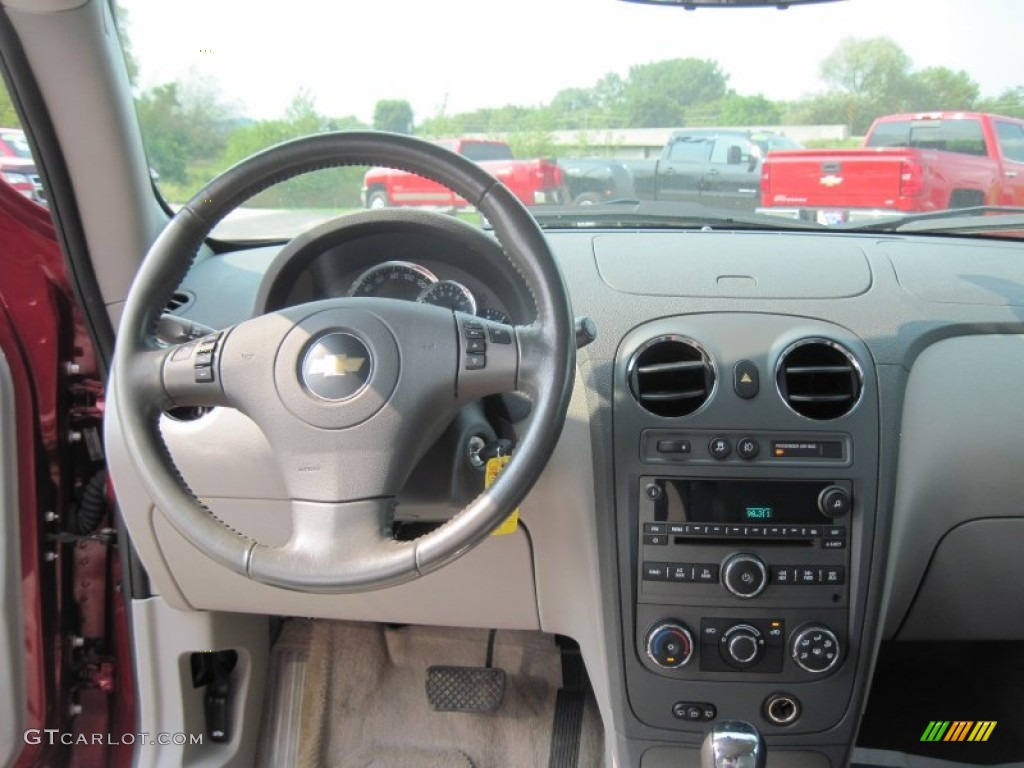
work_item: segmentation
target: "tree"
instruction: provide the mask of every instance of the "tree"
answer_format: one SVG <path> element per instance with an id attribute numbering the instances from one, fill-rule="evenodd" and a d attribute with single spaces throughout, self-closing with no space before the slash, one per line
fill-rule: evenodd
<path id="1" fill-rule="evenodd" d="M 20 127 L 20 120 L 9 93 L 7 89 L 1 81 L 0 83 L 0 125 L 7 127 Z"/>
<path id="2" fill-rule="evenodd" d="M 134 90 L 137 85 L 138 74 L 139 70 L 128 33 L 128 12 L 121 3 L 116 2 L 113 9 L 114 25 L 122 48 L 130 84 Z"/>
<path id="3" fill-rule="evenodd" d="M 725 126 L 777 125 L 782 121 L 781 111 L 778 105 L 760 94 L 752 96 L 743 96 L 732 94 L 721 101 L 718 124 Z"/>
<path id="4" fill-rule="evenodd" d="M 726 97 L 728 76 L 721 70 L 717 62 L 692 58 L 666 60 L 631 67 L 623 88 L 623 99 L 630 127 L 665 127 L 682 124 L 685 109 L 690 106 L 707 104 Z"/>
<path id="5" fill-rule="evenodd" d="M 979 110 L 1008 116 L 1024 118 L 1024 85 L 1006 90 L 997 97 L 981 99 L 976 106 Z"/>
<path id="6" fill-rule="evenodd" d="M 978 99 L 980 91 L 978 84 L 963 70 L 955 71 L 945 67 L 931 67 L 913 73 L 908 77 L 907 99 L 904 108 L 917 111 L 932 110 L 968 110 L 973 109 Z"/>
<path id="7" fill-rule="evenodd" d="M 379 100 L 374 107 L 373 124 L 374 129 L 407 134 L 412 133 L 413 123 L 413 109 L 407 100 Z"/>
<path id="8" fill-rule="evenodd" d="M 885 37 L 862 39 L 849 37 L 842 40 L 835 51 L 822 62 L 820 70 L 823 79 L 844 92 L 866 101 L 883 101 L 902 94 L 911 64 L 910 58 L 895 42 Z"/>

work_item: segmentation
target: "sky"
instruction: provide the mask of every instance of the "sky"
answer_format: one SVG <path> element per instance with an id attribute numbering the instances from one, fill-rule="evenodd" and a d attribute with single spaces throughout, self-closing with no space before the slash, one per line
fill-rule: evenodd
<path id="1" fill-rule="evenodd" d="M 907 52 L 915 68 L 942 66 L 965 70 L 989 97 L 1024 83 L 1024 0 L 849 0 L 789 8 L 685 10 L 603 0 L 336 0 L 118 0 L 128 13 L 128 31 L 139 66 L 141 87 L 198 75 L 212 80 L 243 115 L 259 119 L 280 117 L 300 87 L 313 92 L 319 113 L 336 117 L 354 115 L 368 123 L 378 99 L 408 99 L 417 119 L 509 104 L 532 106 L 546 103 L 563 87 L 589 87 L 609 71 L 625 76 L 631 66 L 661 59 L 691 57 L 716 60 L 730 77 L 729 86 L 742 95 L 760 93 L 774 100 L 795 99 L 824 89 L 818 66 L 843 37 L 889 36 Z"/>

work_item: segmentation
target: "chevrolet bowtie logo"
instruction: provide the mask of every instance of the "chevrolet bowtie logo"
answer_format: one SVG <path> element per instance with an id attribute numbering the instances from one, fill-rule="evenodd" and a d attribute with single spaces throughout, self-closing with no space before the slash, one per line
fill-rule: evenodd
<path id="1" fill-rule="evenodd" d="M 819 183 L 827 187 L 835 187 L 843 182 L 843 177 L 835 175 L 828 175 L 820 178 Z"/>
<path id="2" fill-rule="evenodd" d="M 344 354 L 328 354 L 310 363 L 308 371 L 310 375 L 321 375 L 330 377 L 343 376 L 352 373 L 358 373 L 367 360 L 362 357 L 350 357 Z"/>

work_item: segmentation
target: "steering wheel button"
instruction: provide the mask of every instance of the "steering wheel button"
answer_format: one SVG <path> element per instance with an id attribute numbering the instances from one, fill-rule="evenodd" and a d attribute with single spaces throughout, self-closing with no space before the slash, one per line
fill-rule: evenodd
<path id="1" fill-rule="evenodd" d="M 488 335 L 491 342 L 497 344 L 511 344 L 512 341 L 511 334 L 508 329 L 491 327 L 488 330 Z"/>
<path id="2" fill-rule="evenodd" d="M 478 327 L 470 327 L 465 325 L 464 335 L 467 340 L 471 340 L 475 339 L 482 340 L 485 338 L 483 329 Z"/>
<path id="3" fill-rule="evenodd" d="M 191 355 L 196 346 L 195 342 L 190 344 L 186 344 L 179 347 L 174 351 L 171 357 L 171 362 L 177 362 L 187 360 Z"/>
<path id="4" fill-rule="evenodd" d="M 482 324 L 477 321 L 465 321 L 463 324 L 466 329 L 482 329 Z"/>
<path id="5" fill-rule="evenodd" d="M 465 370 L 478 370 L 486 368 L 486 355 L 482 354 L 466 354 L 465 359 Z"/>
<path id="6" fill-rule="evenodd" d="M 201 367 L 196 367 L 194 373 L 196 383 L 209 383 L 214 381 L 214 377 L 213 368 L 210 366 L 205 366 Z"/>
<path id="7" fill-rule="evenodd" d="M 210 366 L 213 364 L 213 349 L 200 349 L 196 354 L 194 363 L 195 367 Z"/>
<path id="8" fill-rule="evenodd" d="M 486 350 L 486 342 L 482 339 L 469 339 L 466 343 L 466 353 L 483 354 Z"/>

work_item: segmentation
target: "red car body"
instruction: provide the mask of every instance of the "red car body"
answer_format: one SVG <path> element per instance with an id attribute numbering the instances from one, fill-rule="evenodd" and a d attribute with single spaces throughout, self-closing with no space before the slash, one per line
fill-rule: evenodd
<path id="1" fill-rule="evenodd" d="M 503 142 L 479 139 L 452 139 L 435 142 L 441 146 L 469 158 L 503 182 L 524 205 L 537 205 L 564 202 L 566 197 L 562 170 L 553 160 L 541 159 L 518 160 L 513 158 L 511 149 Z M 448 209 L 468 207 L 468 203 L 440 184 L 417 175 L 398 170 L 378 167 L 370 169 L 364 177 L 363 201 L 366 208 L 412 206 Z"/>
<path id="2" fill-rule="evenodd" d="M 912 212 L 925 212 L 980 205 L 1024 205 L 1024 120 L 982 113 L 953 112 L 890 115 L 875 120 L 861 149 L 817 151 L 813 150 L 770 153 L 762 170 L 762 212 L 812 220 L 827 224 Z"/>

